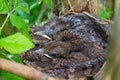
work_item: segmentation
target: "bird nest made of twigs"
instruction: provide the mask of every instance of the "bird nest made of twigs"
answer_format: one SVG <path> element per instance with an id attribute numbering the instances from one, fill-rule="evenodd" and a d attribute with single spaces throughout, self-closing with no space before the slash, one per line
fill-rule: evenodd
<path id="1" fill-rule="evenodd" d="M 31 29 L 31 32 L 30 32 L 34 42 L 35 46 L 34 48 L 21 55 L 21 59 L 22 59 L 24 63 L 35 68 L 36 69 L 41 71 L 44 73 L 46 73 L 51 76 L 54 77 L 69 79 L 79 79 L 83 80 L 87 79 L 88 80 L 92 80 L 96 78 L 96 80 L 98 80 L 97 78 L 98 74 L 103 74 L 101 70 L 102 67 L 105 62 L 106 58 L 105 56 L 107 44 L 107 40 L 109 32 L 109 27 L 111 26 L 107 23 L 98 18 L 87 13 L 79 13 L 81 14 L 69 15 L 62 17 L 55 17 L 51 19 L 41 27 L 35 27 Z M 100 77 L 99 80 L 101 80 Z"/>

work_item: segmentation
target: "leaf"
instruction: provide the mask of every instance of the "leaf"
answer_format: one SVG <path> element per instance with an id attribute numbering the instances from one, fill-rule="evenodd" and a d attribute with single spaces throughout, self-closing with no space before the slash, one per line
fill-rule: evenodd
<path id="1" fill-rule="evenodd" d="M 49 7 L 51 7 L 51 0 L 45 0 L 46 5 Z"/>
<path id="2" fill-rule="evenodd" d="M 0 14 L 5 14 L 9 12 L 9 3 L 8 2 L 10 1 L 6 0 L 0 0 Z"/>
<path id="3" fill-rule="evenodd" d="M 19 54 L 24 52 L 34 47 L 34 45 L 30 40 L 20 33 L 16 33 L 16 34 L 9 36 L 5 38 L 0 39 L 0 46 L 4 48 L 6 50 L 12 54 Z"/>
<path id="4" fill-rule="evenodd" d="M 30 11 L 31 10 L 40 5 L 42 1 L 41 2 L 37 2 L 33 3 L 30 7 Z"/>
<path id="5" fill-rule="evenodd" d="M 14 74 L 10 73 L 6 71 L 0 70 L 0 80 L 25 80 L 25 79 Z"/>
<path id="6" fill-rule="evenodd" d="M 104 19 L 111 19 L 113 16 L 113 10 L 108 8 L 104 9 L 106 10 L 102 9 L 100 11 L 100 17 Z"/>
<path id="7" fill-rule="evenodd" d="M 30 13 L 29 6 L 27 3 L 23 2 L 19 3 L 15 5 L 16 9 L 15 10 L 19 11 L 23 11 L 27 13 Z"/>
<path id="8" fill-rule="evenodd" d="M 29 32 L 29 28 L 27 24 L 24 20 L 24 19 L 16 15 L 12 14 L 10 16 L 10 20 L 13 26 L 14 26 L 19 29 L 21 29 L 26 37 L 30 39 L 30 36 L 28 32 Z"/>
<path id="9" fill-rule="evenodd" d="M 28 27 L 28 26 L 24 20 L 24 19 L 16 15 L 12 14 L 10 16 L 10 20 L 13 26 L 16 26 L 19 30 L 21 28 Z"/>

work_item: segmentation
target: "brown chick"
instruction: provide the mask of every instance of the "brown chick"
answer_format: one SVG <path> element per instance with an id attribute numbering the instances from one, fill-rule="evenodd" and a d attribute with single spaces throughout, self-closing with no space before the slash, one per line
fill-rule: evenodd
<path id="1" fill-rule="evenodd" d="M 49 43 L 45 45 L 44 50 L 45 48 L 45 53 L 50 55 L 51 56 L 55 58 L 56 57 L 62 57 L 60 58 L 66 57 L 69 53 L 70 55 L 71 45 L 69 44 L 64 42 L 58 41 L 49 41 L 51 42 L 47 42 Z"/>

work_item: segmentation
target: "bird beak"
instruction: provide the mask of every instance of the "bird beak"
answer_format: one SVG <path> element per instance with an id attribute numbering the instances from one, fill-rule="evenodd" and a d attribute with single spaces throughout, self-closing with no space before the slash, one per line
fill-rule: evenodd
<path id="1" fill-rule="evenodd" d="M 44 56 L 48 58 L 53 60 L 53 57 L 49 56 L 48 54 L 44 54 Z"/>
<path id="2" fill-rule="evenodd" d="M 48 36 L 40 32 L 36 32 L 33 34 L 38 35 L 49 40 L 51 40 L 53 39 Z"/>

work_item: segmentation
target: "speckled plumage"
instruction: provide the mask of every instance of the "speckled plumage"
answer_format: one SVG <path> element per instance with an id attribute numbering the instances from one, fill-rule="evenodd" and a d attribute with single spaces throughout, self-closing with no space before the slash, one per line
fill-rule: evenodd
<path id="1" fill-rule="evenodd" d="M 105 57 L 105 49 L 106 47 L 108 34 L 107 33 L 108 24 L 101 24 L 97 21 L 94 19 L 85 14 L 81 13 L 76 15 L 62 17 L 60 18 L 53 18 L 51 19 L 45 24 L 41 27 L 37 28 L 34 28 L 31 34 L 32 38 L 33 38 L 35 43 L 35 47 L 31 50 L 30 50 L 25 53 L 21 55 L 22 60 L 30 61 L 28 62 L 32 63 L 33 68 L 34 66 L 37 70 L 39 66 L 40 67 L 41 67 L 43 72 L 47 73 L 52 76 L 57 77 L 55 76 L 66 78 L 67 78 L 71 77 L 69 76 L 74 74 L 75 77 L 86 77 L 95 75 L 95 73 L 97 73 L 103 64 L 106 58 Z M 40 35 L 42 34 L 46 35 L 52 39 L 50 40 L 49 40 L 43 37 L 39 36 L 40 33 Z M 103 47 L 104 45 L 104 49 Z"/>

